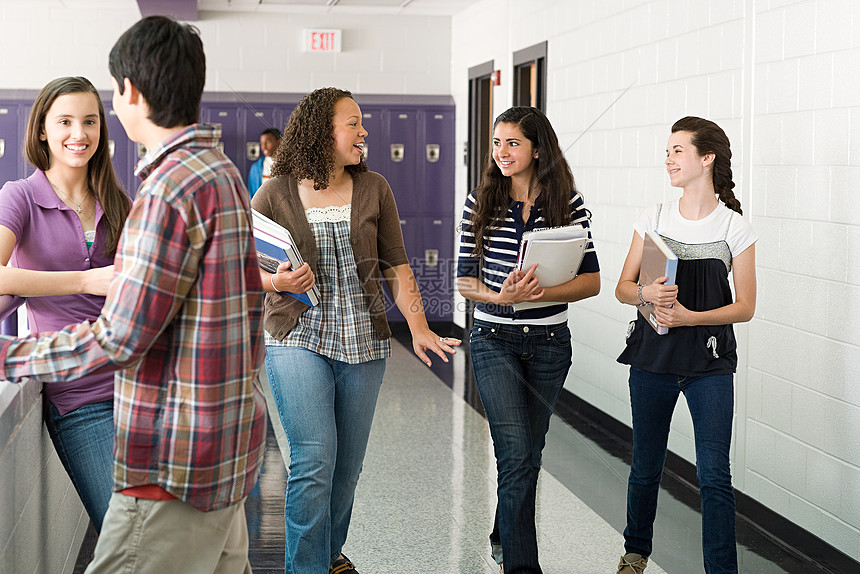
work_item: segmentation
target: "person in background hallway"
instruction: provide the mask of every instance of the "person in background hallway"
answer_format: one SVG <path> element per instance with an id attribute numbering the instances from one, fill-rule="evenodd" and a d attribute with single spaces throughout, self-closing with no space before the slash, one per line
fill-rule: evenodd
<path id="1" fill-rule="evenodd" d="M 249 171 L 248 182 L 248 188 L 252 198 L 264 181 L 270 179 L 271 175 L 271 168 L 273 164 L 273 156 L 281 140 L 281 134 L 276 128 L 269 128 L 262 132 L 260 139 L 260 147 L 261 155 L 252 165 Z"/>
<path id="2" fill-rule="evenodd" d="M 262 308 L 263 295 L 251 224 L 250 201 L 239 171 L 218 148 L 219 128 L 196 124 L 205 76 L 205 55 L 197 29 L 161 16 L 143 18 L 123 34 L 110 52 L 109 65 L 114 85 L 113 106 L 129 137 L 149 150 L 135 170 L 144 179 L 120 237 L 115 263 L 117 271 L 98 319 L 29 338 L 0 337 L 0 377 L 14 382 L 30 376 L 51 384 L 89 374 L 116 371 L 114 489 L 88 574 L 250 572 L 244 502 L 259 476 L 266 430 L 265 399 L 256 377 L 263 358 Z"/>
<path id="3" fill-rule="evenodd" d="M 492 435 L 498 471 L 498 501 L 490 540 L 492 556 L 507 574 L 540 573 L 535 522 L 535 497 L 542 452 L 553 409 L 572 362 L 571 335 L 567 323 L 567 303 L 598 295 L 600 288 L 599 263 L 590 240 L 576 277 L 560 286 L 541 288 L 533 267 L 523 272 L 516 270 L 517 256 L 523 232 L 539 228 L 573 224 L 588 229 L 590 217 L 548 118 L 537 108 L 512 107 L 495 119 L 492 143 L 492 161 L 488 161 L 479 185 L 466 199 L 457 272 L 459 292 L 477 303 L 470 340 L 471 355 L 475 377 Z M 526 301 L 559 303 L 516 312 L 512 304 Z"/>
<path id="4" fill-rule="evenodd" d="M 56 331 L 69 324 L 97 318 L 114 273 L 113 260 L 131 201 L 118 182 L 110 160 L 104 109 L 96 88 L 84 77 L 64 77 L 50 81 L 37 96 L 30 113 L 24 149 L 28 161 L 36 168 L 30 178 L 6 183 L 0 191 L 0 259 L 5 266 L 0 267 L 0 294 L 27 297 L 27 316 L 31 332 Z M 55 448 L 97 532 L 101 531 L 102 522 L 113 490 L 113 373 L 106 372 L 43 387 L 45 401 L 44 420 Z"/>
<path id="5" fill-rule="evenodd" d="M 614 294 L 620 302 L 636 306 L 652 303 L 658 324 L 669 328 L 667 335 L 658 335 L 639 313 L 628 329 L 626 347 L 617 361 L 630 365 L 629 383 L 633 423 L 633 460 L 628 482 L 627 525 L 624 532 L 625 551 L 618 568 L 618 574 L 642 574 L 651 552 L 659 486 L 666 457 L 671 418 L 680 392 L 684 393 L 693 421 L 697 471 L 701 500 L 704 567 L 707 574 L 738 573 L 735 531 L 735 505 L 729 460 L 733 412 L 733 376 L 737 363 L 736 343 L 732 324 L 752 319 L 756 302 L 755 243 L 757 239 L 733 191 L 730 142 L 722 129 L 712 121 L 686 116 L 672 126 L 664 160 L 672 187 L 682 187 L 681 199 L 647 208 L 634 225 L 633 239 Z M 655 229 L 679 257 L 675 285 L 665 285 L 665 276 L 645 286 L 639 276 L 645 232 Z M 728 274 L 733 276 L 734 300 Z"/>
<path id="6" fill-rule="evenodd" d="M 385 279 L 412 333 L 414 353 L 429 366 L 429 351 L 446 360 L 460 340 L 439 337 L 428 328 L 418 287 L 407 259 L 392 191 L 383 176 L 369 171 L 363 159 L 363 144 L 367 133 L 361 123 L 362 113 L 349 91 L 323 87 L 305 96 L 291 115 L 275 157 L 273 178 L 263 185 L 252 200 L 253 208 L 289 230 L 306 262 L 296 270 L 283 263 L 276 274 L 261 273 L 266 291 L 266 369 L 278 411 L 287 435 L 291 456 L 285 506 L 286 541 L 285 574 L 357 574 L 354 564 L 341 552 L 347 537 L 356 486 L 362 466 L 391 337 L 380 280 Z M 312 308 L 283 292 L 306 293 L 315 283 L 320 291 L 320 303 Z"/>

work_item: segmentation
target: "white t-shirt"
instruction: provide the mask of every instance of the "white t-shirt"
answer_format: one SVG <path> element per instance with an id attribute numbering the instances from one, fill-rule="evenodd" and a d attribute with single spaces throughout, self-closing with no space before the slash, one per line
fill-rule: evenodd
<path id="1" fill-rule="evenodd" d="M 659 224 L 659 231 L 661 235 L 686 244 L 703 244 L 721 240 L 725 238 L 733 258 L 738 256 L 758 239 L 750 223 L 743 217 L 720 202 L 715 210 L 703 219 L 697 220 L 688 220 L 681 215 L 679 209 L 679 200 L 663 204 Z M 634 225 L 634 229 L 643 239 L 647 231 L 657 229 L 657 204 L 644 210 Z"/>
<path id="2" fill-rule="evenodd" d="M 271 172 L 274 161 L 272 157 L 265 155 L 262 167 L 261 178 L 263 182 L 268 181 L 271 177 Z"/>

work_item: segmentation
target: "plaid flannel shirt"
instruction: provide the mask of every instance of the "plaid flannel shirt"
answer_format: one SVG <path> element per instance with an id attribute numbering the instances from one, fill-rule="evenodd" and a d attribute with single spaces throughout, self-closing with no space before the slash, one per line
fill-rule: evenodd
<path id="1" fill-rule="evenodd" d="M 0 338 L 0 376 L 14 382 L 28 376 L 46 382 L 75 379 L 89 373 L 115 369 L 115 490 L 148 484 L 156 485 L 201 511 L 216 510 L 236 503 L 249 494 L 259 475 L 265 439 L 265 400 L 256 378 L 264 353 L 262 320 L 263 296 L 250 221 L 248 195 L 238 170 L 217 147 L 220 128 L 195 124 L 176 132 L 139 162 L 136 173 L 144 179 L 123 231 L 115 262 L 117 273 L 99 319 L 33 338 Z"/>

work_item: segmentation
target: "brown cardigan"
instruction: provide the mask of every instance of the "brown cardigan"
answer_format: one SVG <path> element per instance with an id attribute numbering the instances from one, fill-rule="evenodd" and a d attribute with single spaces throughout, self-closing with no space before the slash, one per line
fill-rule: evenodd
<path id="1" fill-rule="evenodd" d="M 406 264 L 408 260 L 403 241 L 399 218 L 392 191 L 384 177 L 375 172 L 354 173 L 350 227 L 350 237 L 358 274 L 373 325 L 379 340 L 390 338 L 391 332 L 386 318 L 381 269 Z M 290 176 L 281 176 L 265 181 L 252 198 L 252 207 L 289 230 L 304 260 L 309 264 L 314 275 L 318 277 L 319 255 L 316 242 L 299 196 L 296 179 Z M 283 340 L 296 325 L 299 317 L 309 306 L 286 294 L 268 293 L 265 300 L 265 328 L 276 339 Z"/>

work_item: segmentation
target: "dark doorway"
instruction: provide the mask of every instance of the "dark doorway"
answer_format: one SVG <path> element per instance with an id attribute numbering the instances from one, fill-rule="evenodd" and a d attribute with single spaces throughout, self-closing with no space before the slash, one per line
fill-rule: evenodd
<path id="1" fill-rule="evenodd" d="M 515 106 L 532 106 L 546 112 L 546 67 L 547 41 L 515 52 L 513 56 L 514 73 L 513 102 Z"/>

